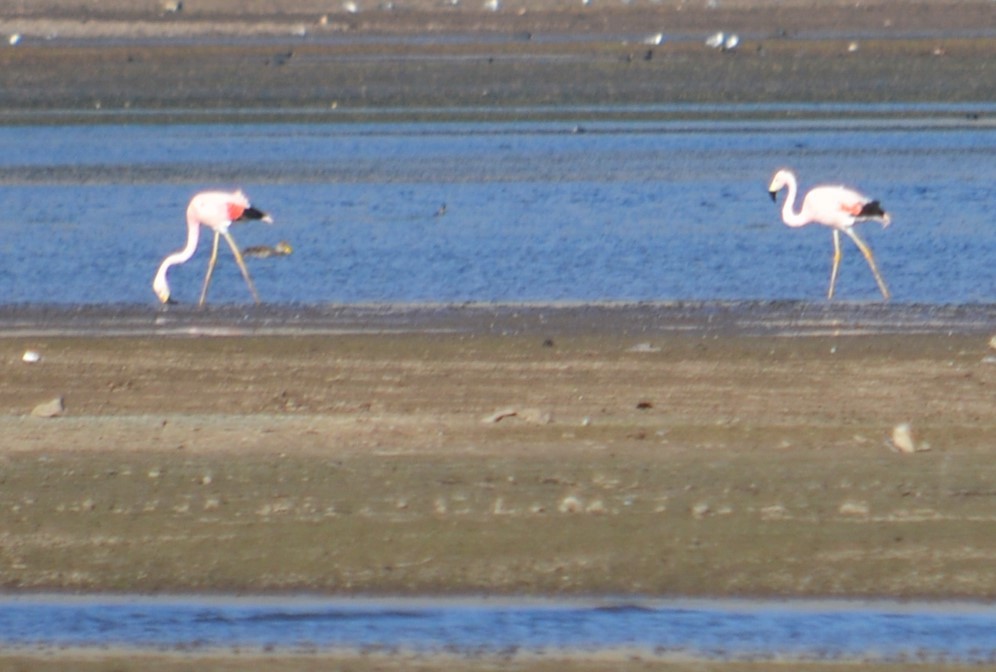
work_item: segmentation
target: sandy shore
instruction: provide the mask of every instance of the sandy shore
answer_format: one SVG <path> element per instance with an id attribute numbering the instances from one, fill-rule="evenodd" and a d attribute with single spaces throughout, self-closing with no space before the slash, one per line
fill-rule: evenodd
<path id="1" fill-rule="evenodd" d="M 6 591 L 405 594 L 780 596 L 875 596 L 990 599 L 995 597 L 992 494 L 996 363 L 988 345 L 991 315 L 958 309 L 890 331 L 880 325 L 918 311 L 856 307 L 832 310 L 800 304 L 772 308 L 752 321 L 750 308 L 731 321 L 713 307 L 437 308 L 399 316 L 388 310 L 335 312 L 322 333 L 247 335 L 231 309 L 175 317 L 188 336 L 153 312 L 131 311 L 117 317 L 118 324 L 153 325 L 170 334 L 59 335 L 82 326 L 75 311 L 5 311 L 0 356 L 1 584 Z M 234 657 L 39 652 L 0 658 L 15 669 L 48 670 L 72 661 L 76 669 L 270 669 L 275 659 L 248 652 Z M 339 664 L 354 669 L 598 669 L 605 662 L 579 658 L 510 661 L 310 656 L 280 660 L 281 669 L 308 670 Z M 919 453 L 898 453 L 889 441 L 896 423 L 911 422 Z M 30 417 L 33 406 L 58 395 L 66 402 L 61 418 Z M 665 669 L 759 670 L 771 665 L 669 663 Z M 640 669 L 665 663 L 629 659 L 613 662 L 614 669 Z M 21 361 L 28 348 L 42 355 L 36 364 Z M 793 670 L 840 669 L 814 663 Z M 251 329 L 274 323 L 265 313 Z M 82 311 L 91 328 L 101 320 Z"/>
<path id="2" fill-rule="evenodd" d="M 9 590 L 216 591 L 297 591 L 343 594 L 580 594 L 996 597 L 991 496 L 996 371 L 985 321 L 954 334 L 942 323 L 924 333 L 865 333 L 866 313 L 808 314 L 800 303 L 782 334 L 805 325 L 813 336 L 793 337 L 709 327 L 709 310 L 677 330 L 681 310 L 649 307 L 429 311 L 412 331 L 389 316 L 357 313 L 326 334 L 228 336 L 218 323 L 191 331 L 213 337 L 9 335 L 0 341 L 0 422 L 4 444 L 0 508 L 7 518 L 0 558 L 0 584 Z M 921 453 L 897 454 L 888 443 L 895 424 L 911 422 Z M 59 395 L 65 400 L 65 416 L 47 419 L 29 416 L 34 405 Z M 29 348 L 43 357 L 32 365 L 20 360 Z"/>

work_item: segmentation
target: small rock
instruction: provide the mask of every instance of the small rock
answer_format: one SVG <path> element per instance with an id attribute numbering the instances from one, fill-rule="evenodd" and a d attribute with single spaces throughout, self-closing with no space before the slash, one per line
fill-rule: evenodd
<path id="1" fill-rule="evenodd" d="M 30 414 L 34 417 L 47 418 L 57 417 L 63 415 L 65 411 L 64 401 L 61 396 L 47 402 L 37 405 Z"/>
<path id="2" fill-rule="evenodd" d="M 994 335 L 990 339 L 988 344 L 990 349 L 996 350 L 996 335 Z"/>
<path id="3" fill-rule="evenodd" d="M 41 360 L 41 356 L 39 352 L 32 350 L 26 350 L 22 356 L 22 361 L 26 363 L 36 363 Z"/>
<path id="4" fill-rule="evenodd" d="M 660 352 L 660 348 L 653 345 L 645 342 L 634 345 L 627 350 L 628 352 L 639 353 L 653 353 Z"/>
<path id="5" fill-rule="evenodd" d="M 711 512 L 711 507 L 707 502 L 701 502 L 696 504 L 692 507 L 691 512 L 693 517 L 699 519 L 703 518 Z"/>
<path id="6" fill-rule="evenodd" d="M 580 513 L 583 509 L 583 505 L 581 501 L 577 496 L 569 495 L 562 500 L 559 504 L 558 509 L 561 513 Z"/>
<path id="7" fill-rule="evenodd" d="M 868 516 L 870 509 L 866 503 L 857 501 L 850 500 L 842 503 L 837 511 L 842 515 L 859 516 Z"/>
<path id="8" fill-rule="evenodd" d="M 595 515 L 604 515 L 608 513 L 608 511 L 604 503 L 600 500 L 595 500 L 588 505 L 585 510 L 587 513 Z"/>
<path id="9" fill-rule="evenodd" d="M 900 423 L 893 428 L 891 438 L 891 445 L 896 451 L 904 453 L 912 453 L 925 451 L 930 449 L 929 444 L 923 443 L 918 445 L 914 439 L 910 423 Z"/>

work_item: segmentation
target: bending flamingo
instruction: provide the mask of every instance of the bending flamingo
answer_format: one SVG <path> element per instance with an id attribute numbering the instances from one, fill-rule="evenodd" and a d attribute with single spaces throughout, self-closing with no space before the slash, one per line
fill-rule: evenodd
<path id="1" fill-rule="evenodd" d="M 174 265 L 188 261 L 196 250 L 202 225 L 215 231 L 212 252 L 198 305 L 204 305 L 208 288 L 217 259 L 220 237 L 224 236 L 232 251 L 255 302 L 261 302 L 237 245 L 228 230 L 232 223 L 245 220 L 259 220 L 273 222 L 269 215 L 251 206 L 245 195 L 240 191 L 230 192 L 204 192 L 196 194 L 191 200 L 186 212 L 188 232 L 186 246 L 181 250 L 167 256 L 160 265 L 153 282 L 153 288 L 162 303 L 170 302 L 171 293 L 167 280 L 167 271 Z"/>
<path id="2" fill-rule="evenodd" d="M 787 187 L 788 192 L 781 214 L 784 223 L 791 227 L 800 227 L 810 223 L 816 223 L 831 227 L 833 233 L 834 253 L 828 296 L 828 300 L 833 298 L 839 265 L 841 259 L 840 232 L 844 233 L 853 240 L 869 264 L 883 297 L 888 301 L 890 293 L 877 267 L 871 250 L 852 228 L 856 223 L 869 220 L 881 222 L 884 228 L 890 224 L 890 217 L 882 208 L 879 202 L 843 186 L 816 186 L 804 196 L 801 209 L 797 212 L 793 209 L 798 189 L 796 177 L 790 170 L 782 169 L 776 172 L 768 188 L 772 199 L 776 201 L 778 192 Z"/>

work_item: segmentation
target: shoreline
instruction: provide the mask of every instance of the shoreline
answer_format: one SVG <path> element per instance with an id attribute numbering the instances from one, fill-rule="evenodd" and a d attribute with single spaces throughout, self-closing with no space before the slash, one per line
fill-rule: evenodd
<path id="1" fill-rule="evenodd" d="M 148 113 L 171 122 L 170 110 L 280 110 L 292 116 L 302 109 L 323 110 L 326 121 L 375 119 L 382 110 L 395 110 L 402 118 L 420 119 L 420 109 L 482 110 L 514 119 L 518 108 L 641 105 L 664 102 L 696 104 L 779 102 L 943 102 L 980 103 L 996 99 L 996 46 L 987 2 L 964 0 L 906 3 L 889 0 L 851 5 L 807 2 L 750 6 L 727 0 L 718 10 L 705 3 L 633 4 L 625 8 L 545 2 L 536 7 L 507 0 L 496 13 L 467 5 L 452 9 L 427 0 L 399 0 L 393 9 L 359 7 L 357 12 L 330 11 L 325 3 L 263 1 L 245 7 L 230 0 L 215 0 L 174 14 L 111 3 L 91 6 L 53 1 L 0 21 L 0 34 L 19 35 L 19 43 L 0 48 L 0 110 L 24 123 L 36 112 L 58 109 L 96 115 L 112 113 L 133 121 Z M 718 30 L 743 36 L 737 49 L 725 52 L 704 46 L 704 39 Z"/>
<path id="2" fill-rule="evenodd" d="M 370 303 L 323 305 L 232 305 L 151 307 L 139 304 L 100 305 L 24 304 L 0 306 L 0 338 L 143 336 L 183 337 L 214 336 L 340 336 L 364 334 L 522 334 L 535 333 L 583 335 L 640 333 L 661 336 L 672 334 L 783 337 L 934 335 L 989 336 L 996 328 L 996 303 L 940 304 L 774 300 L 605 301 L 472 302 L 450 303 Z"/>

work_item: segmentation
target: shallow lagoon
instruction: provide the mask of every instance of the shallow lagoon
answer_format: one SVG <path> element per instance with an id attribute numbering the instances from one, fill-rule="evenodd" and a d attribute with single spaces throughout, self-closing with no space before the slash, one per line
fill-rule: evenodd
<path id="1" fill-rule="evenodd" d="M 991 663 L 996 655 L 996 612 L 990 606 L 966 603 L 931 604 L 923 603 L 820 601 L 779 602 L 682 600 L 611 601 L 475 600 L 323 600 L 315 598 L 153 598 L 139 596 L 76 598 L 25 597 L 0 599 L 0 644 L 17 647 L 51 646 L 60 648 L 131 647 L 171 650 L 259 649 L 269 651 L 315 651 L 332 649 L 485 655 L 631 650 L 645 655 L 702 657 L 730 660 L 841 660 Z"/>
<path id="2" fill-rule="evenodd" d="M 821 300 L 826 291 L 832 247 L 829 233 L 818 225 L 795 231 L 783 226 L 765 188 L 775 167 L 795 167 L 803 184 L 844 181 L 879 199 L 893 215 L 892 227 L 862 226 L 897 303 L 989 303 L 996 294 L 991 186 L 996 175 L 996 126 L 957 107 L 932 109 L 923 117 L 853 106 L 794 121 L 569 121 L 328 124 L 121 124 L 0 127 L 0 303 L 154 304 L 150 281 L 160 259 L 184 243 L 183 209 L 192 193 L 207 188 L 244 188 L 258 206 L 271 212 L 276 223 L 239 226 L 233 233 L 242 246 L 288 241 L 295 247 L 291 257 L 249 262 L 263 301 L 276 304 L 650 300 Z M 865 262 L 848 240 L 837 290 L 842 301 L 876 301 L 880 297 Z M 209 250 L 204 240 L 197 257 L 170 273 L 176 299 L 196 302 Z M 209 300 L 245 303 L 250 297 L 229 254 L 222 257 Z"/>

